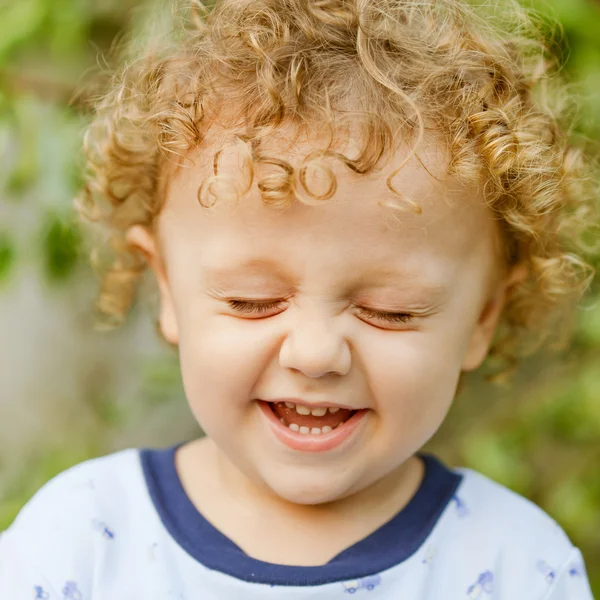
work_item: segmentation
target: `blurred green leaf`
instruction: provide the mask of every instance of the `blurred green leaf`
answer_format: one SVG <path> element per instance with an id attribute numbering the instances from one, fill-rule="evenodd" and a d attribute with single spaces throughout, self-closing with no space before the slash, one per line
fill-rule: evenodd
<path id="1" fill-rule="evenodd" d="M 506 433 L 474 433 L 466 437 L 463 441 L 463 452 L 470 465 L 489 477 L 510 488 L 526 495 L 531 479 L 530 468 L 523 459 L 522 445 L 517 433 L 510 431 Z"/>
<path id="2" fill-rule="evenodd" d="M 584 311 L 581 311 L 578 326 L 577 335 L 580 340 L 592 346 L 600 346 L 600 301 L 596 301 L 596 305 Z"/>
<path id="3" fill-rule="evenodd" d="M 15 253 L 14 244 L 9 236 L 8 232 L 0 232 L 0 282 L 6 280 L 10 274 L 15 261 Z"/>
<path id="4" fill-rule="evenodd" d="M 15 2 L 5 3 L 0 6 L 0 66 L 4 63 L 11 51 L 34 34 L 38 30 L 42 23 L 45 16 L 45 11 L 46 5 L 40 0 L 20 0 Z"/>
<path id="5" fill-rule="evenodd" d="M 39 140 L 39 131 L 37 126 L 36 103 L 33 98 L 22 97 L 18 103 L 13 103 L 10 121 L 16 153 L 16 158 L 7 182 L 7 189 L 13 197 L 21 196 L 35 185 L 39 174 L 38 148 Z"/>
<path id="6" fill-rule="evenodd" d="M 597 498 L 594 497 L 590 489 L 582 482 L 575 479 L 569 479 L 561 482 L 554 487 L 549 497 L 548 510 L 562 523 L 564 527 L 585 528 L 598 523 Z"/>
<path id="7" fill-rule="evenodd" d="M 75 223 L 64 219 L 56 215 L 50 215 L 42 239 L 42 254 L 46 273 L 50 280 L 59 282 L 67 279 L 74 269 L 79 259 L 82 243 L 80 232 Z"/>
<path id="8" fill-rule="evenodd" d="M 73 48 L 79 48 L 86 45 L 86 37 L 90 15 L 84 10 L 85 5 L 68 0 L 55 0 L 54 7 L 50 14 L 52 21 L 50 46 L 57 56 L 63 56 L 72 52 Z"/>

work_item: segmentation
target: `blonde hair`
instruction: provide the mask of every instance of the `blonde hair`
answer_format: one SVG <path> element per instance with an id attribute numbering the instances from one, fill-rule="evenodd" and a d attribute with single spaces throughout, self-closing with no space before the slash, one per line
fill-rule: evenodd
<path id="1" fill-rule="evenodd" d="M 327 161 L 334 158 L 358 174 L 371 172 L 395 145 L 399 131 L 412 140 L 414 155 L 427 129 L 443 134 L 451 155 L 450 172 L 465 182 L 483 186 L 486 203 L 498 216 L 504 236 L 507 265 L 522 263 L 528 267 L 528 277 L 516 287 L 503 313 L 501 331 L 490 352 L 514 363 L 517 356 L 533 350 L 550 337 L 558 324 L 568 322 L 593 273 L 585 261 L 587 228 L 596 218 L 597 181 L 591 158 L 571 141 L 570 95 L 540 31 L 545 23 L 513 1 L 487 3 L 479 7 L 457 0 L 222 0 L 210 11 L 197 2 L 169 42 L 154 45 L 115 74 L 108 92 L 95 102 L 95 116 L 86 133 L 87 180 L 77 206 L 83 218 L 96 224 L 104 234 L 93 253 L 103 281 L 97 308 L 116 325 L 122 322 L 133 303 L 137 282 L 147 266 L 125 241 L 126 231 L 136 223 L 153 228 L 164 201 L 162 189 L 168 165 L 200 147 L 219 106 L 228 106 L 230 130 L 247 150 L 250 186 L 255 177 L 252 165 L 266 162 L 276 170 L 256 183 L 265 203 L 283 207 L 296 198 L 309 203 L 325 201 L 335 193 L 336 183 Z M 288 123 L 300 129 L 328 128 L 331 142 L 324 150 L 308 154 L 299 168 L 262 152 L 260 143 Z M 218 174 L 219 150 L 214 154 L 214 174 L 202 183 L 197 199 L 207 207 L 220 196 L 244 192 Z M 360 128 L 361 152 L 352 159 L 334 150 L 335 139 L 351 122 Z M 318 195 L 306 187 L 305 173 L 310 166 L 324 170 L 330 181 L 328 192 Z M 395 208 L 417 212 L 420 206 L 403 196 Z M 386 177 L 393 192 L 393 172 Z"/>

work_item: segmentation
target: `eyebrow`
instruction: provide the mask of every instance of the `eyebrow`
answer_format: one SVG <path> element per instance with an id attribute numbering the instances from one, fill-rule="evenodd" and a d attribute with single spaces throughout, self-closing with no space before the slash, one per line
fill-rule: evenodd
<path id="1" fill-rule="evenodd" d="M 385 270 L 369 274 L 369 278 L 364 278 L 354 284 L 351 292 L 359 296 L 364 293 L 373 292 L 371 291 L 389 289 L 397 292 L 402 295 L 397 299 L 399 306 L 404 305 L 406 301 L 417 301 L 420 303 L 425 300 L 428 304 L 440 304 L 445 302 L 447 298 L 449 290 L 449 286 L 429 281 L 416 279 L 416 277 L 409 275 L 402 277 L 396 272 L 393 272 Z M 396 300 L 392 298 L 391 305 L 393 306 Z"/>
<path id="2" fill-rule="evenodd" d="M 404 293 L 410 293 L 412 287 L 415 293 L 439 300 L 445 297 L 449 288 L 445 285 L 424 280 L 418 280 L 415 274 L 408 273 L 403 276 L 396 270 L 383 267 L 378 267 L 353 282 L 351 286 L 351 292 L 356 293 L 360 291 L 393 288 L 400 290 Z M 268 275 L 288 284 L 298 285 L 299 283 L 283 269 L 280 262 L 272 259 L 264 258 L 252 258 L 231 267 L 209 267 L 205 270 L 209 279 L 217 279 L 240 275 Z"/>
<path id="3" fill-rule="evenodd" d="M 289 280 L 289 275 L 286 275 L 277 261 L 270 259 L 250 259 L 231 267 L 207 267 L 205 270 L 208 276 L 214 278 L 225 277 L 235 275 L 275 275 L 278 279 L 285 280 Z"/>

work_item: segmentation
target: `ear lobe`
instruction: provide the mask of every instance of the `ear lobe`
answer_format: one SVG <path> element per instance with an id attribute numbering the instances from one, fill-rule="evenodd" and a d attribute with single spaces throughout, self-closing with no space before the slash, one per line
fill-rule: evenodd
<path id="1" fill-rule="evenodd" d="M 131 247 L 142 254 L 153 272 L 159 288 L 160 300 L 159 328 L 162 335 L 169 344 L 177 345 L 179 340 L 177 321 L 168 280 L 162 257 L 155 238 L 148 229 L 140 225 L 136 225 L 127 230 L 126 241 Z"/>
<path id="2" fill-rule="evenodd" d="M 133 249 L 141 253 L 144 257 L 149 265 L 155 273 L 161 270 L 161 265 L 158 263 L 159 257 L 158 249 L 154 237 L 148 229 L 140 225 L 134 225 L 126 232 L 126 241 Z"/>
<path id="3" fill-rule="evenodd" d="M 462 371 L 472 371 L 480 367 L 487 355 L 494 335 L 504 303 L 504 294 L 499 294 L 487 302 L 475 327 L 461 368 Z"/>
<path id="4" fill-rule="evenodd" d="M 529 270 L 524 264 L 518 264 L 512 268 L 503 281 L 497 288 L 495 292 L 489 299 L 481 313 L 472 335 L 462 366 L 461 371 L 471 371 L 477 369 L 484 361 L 488 353 L 502 312 L 508 300 L 517 286 L 527 277 Z"/>
<path id="5" fill-rule="evenodd" d="M 526 279 L 529 274 L 529 267 L 523 263 L 519 263 L 512 268 L 507 278 L 506 283 L 506 299 L 510 298 L 516 287 L 520 284 Z"/>

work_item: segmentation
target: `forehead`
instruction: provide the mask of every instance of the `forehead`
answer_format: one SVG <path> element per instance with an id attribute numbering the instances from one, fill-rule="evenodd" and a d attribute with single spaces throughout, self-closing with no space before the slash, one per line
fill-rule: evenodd
<path id="1" fill-rule="evenodd" d="M 400 196 L 391 191 L 386 183 L 387 177 L 406 161 L 409 147 L 402 143 L 379 169 L 364 175 L 352 172 L 337 159 L 327 159 L 326 164 L 335 177 L 337 184 L 336 194 L 330 199 L 309 206 L 297 200 L 284 210 L 264 205 L 258 187 L 260 180 L 282 170 L 269 165 L 255 164 L 254 185 L 238 202 L 220 196 L 210 210 L 200 206 L 196 195 L 202 182 L 212 174 L 213 154 L 227 141 L 227 132 L 217 131 L 208 136 L 205 145 L 190 155 L 190 163 L 178 169 L 170 178 L 160 231 L 167 250 L 176 239 L 204 247 L 203 259 L 216 268 L 219 264 L 226 271 L 244 261 L 244 269 L 260 270 L 279 253 L 285 252 L 285 262 L 295 257 L 301 263 L 308 249 L 317 250 L 328 263 L 361 263 L 394 269 L 391 259 L 402 261 L 407 270 L 425 257 L 436 257 L 439 263 L 462 259 L 477 250 L 494 250 L 498 243 L 496 227 L 490 210 L 485 206 L 476 189 L 467 189 L 447 174 L 448 156 L 443 145 L 432 136 L 425 139 L 416 156 L 409 159 L 393 178 L 392 184 Z M 290 145 L 287 137 L 272 137 L 264 143 L 263 154 L 287 161 L 292 167 L 297 168 L 308 153 L 319 148 L 318 139 L 302 139 Z M 239 146 L 225 146 L 219 157 L 219 175 L 240 182 L 243 178 L 243 156 Z M 322 171 L 309 169 L 305 180 L 309 188 L 320 192 L 328 186 Z M 402 203 L 407 199 L 421 208 L 420 214 L 389 208 L 390 203 Z M 350 138 L 341 150 L 350 157 L 359 150 Z"/>

